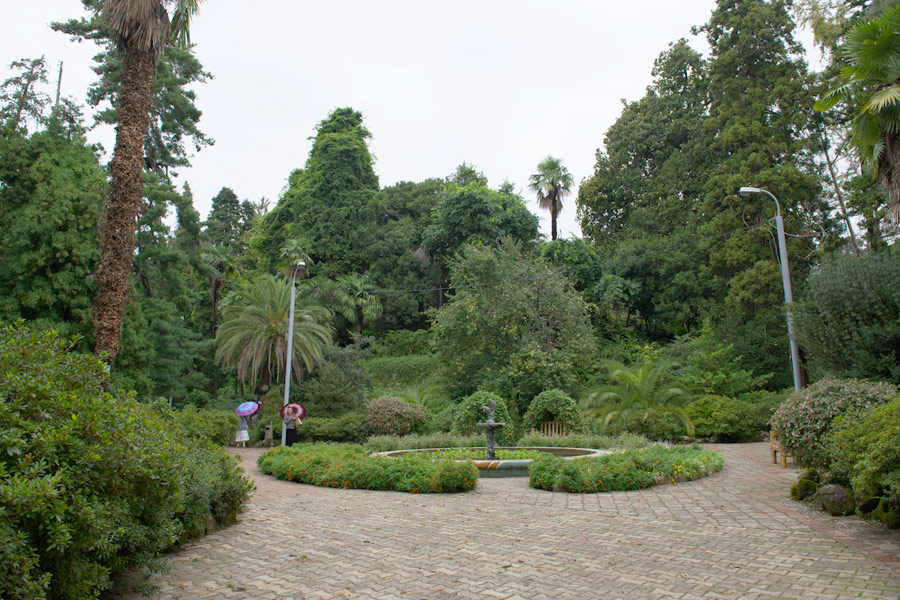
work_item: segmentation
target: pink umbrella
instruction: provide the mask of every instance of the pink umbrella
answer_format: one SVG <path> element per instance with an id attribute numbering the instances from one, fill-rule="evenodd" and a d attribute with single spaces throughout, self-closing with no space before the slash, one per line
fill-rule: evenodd
<path id="1" fill-rule="evenodd" d="M 301 420 L 305 418 L 307 413 L 306 409 L 300 404 L 296 403 L 290 403 L 283 406 L 281 410 L 281 416 L 283 420 L 287 414 L 290 413 L 296 418 L 301 419 Z"/>
<path id="2" fill-rule="evenodd" d="M 259 403 L 252 401 L 248 401 L 241 404 L 237 407 L 235 411 L 238 416 L 249 416 L 255 413 L 259 408 Z"/>

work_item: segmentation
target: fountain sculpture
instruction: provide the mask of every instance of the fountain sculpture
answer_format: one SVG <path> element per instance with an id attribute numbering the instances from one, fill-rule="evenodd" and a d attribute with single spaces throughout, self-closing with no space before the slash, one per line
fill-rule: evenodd
<path id="1" fill-rule="evenodd" d="M 494 417 L 497 404 L 493 399 L 488 401 L 489 406 L 482 406 L 479 410 L 487 416 L 486 421 L 481 423 L 476 423 L 477 428 L 485 429 L 487 442 L 486 447 L 486 460 L 492 461 L 497 460 L 495 452 L 495 429 L 504 428 L 506 424 L 502 422 L 496 422 Z"/>

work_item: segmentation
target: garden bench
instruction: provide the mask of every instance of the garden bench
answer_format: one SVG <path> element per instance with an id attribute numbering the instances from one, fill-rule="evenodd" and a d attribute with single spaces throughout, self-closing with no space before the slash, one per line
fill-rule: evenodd
<path id="1" fill-rule="evenodd" d="M 777 463 L 777 454 L 781 452 L 781 465 L 783 468 L 787 468 L 787 455 L 775 435 L 774 431 L 770 431 L 770 448 L 772 455 L 773 464 Z"/>
<path id="2" fill-rule="evenodd" d="M 564 423 L 556 421 L 548 421 L 539 423 L 537 428 L 532 428 L 531 432 L 532 434 L 539 433 L 546 436 L 551 437 L 563 436 L 567 435 L 567 429 Z"/>

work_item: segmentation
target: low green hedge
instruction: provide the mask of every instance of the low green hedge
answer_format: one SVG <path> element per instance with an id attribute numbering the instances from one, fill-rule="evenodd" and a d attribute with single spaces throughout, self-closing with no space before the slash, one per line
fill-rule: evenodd
<path id="1" fill-rule="evenodd" d="M 597 449 L 614 449 L 645 448 L 655 443 L 641 435 L 628 432 L 624 432 L 614 436 L 590 434 L 571 434 L 564 436 L 546 436 L 539 434 L 529 434 L 522 437 L 515 445 L 523 447 L 567 447 Z"/>
<path id="2" fill-rule="evenodd" d="M 381 452 L 412 449 L 433 448 L 478 447 L 484 447 L 486 442 L 485 435 L 459 435 L 440 433 L 441 434 L 396 436 L 382 435 L 370 437 L 365 445 L 365 453 L 370 454 Z"/>
<path id="3" fill-rule="evenodd" d="M 535 488 L 550 491 L 556 490 L 577 493 L 592 493 L 643 489 L 659 483 L 694 480 L 722 469 L 722 457 L 717 453 L 697 447 L 655 445 L 648 448 L 627 450 L 623 452 L 600 457 L 569 460 L 546 455 L 533 460 L 529 469 L 529 485 Z"/>
<path id="4" fill-rule="evenodd" d="M 330 441 L 335 442 L 362 442 L 366 439 L 368 432 L 368 427 L 365 413 L 353 412 L 337 418 L 323 417 L 308 417 L 303 420 L 302 424 L 297 430 L 298 441 L 305 442 Z M 279 419 L 275 424 L 277 436 L 280 436 L 281 422 Z"/>
<path id="5" fill-rule="evenodd" d="M 258 463 L 262 471 L 279 479 L 326 487 L 379 490 L 392 490 L 411 493 L 446 493 L 472 490 L 477 485 L 478 469 L 469 462 L 455 462 L 451 460 L 428 460 L 415 456 L 399 459 L 367 457 L 362 447 L 354 445 L 328 444 L 313 444 L 276 448 L 259 457 Z"/>

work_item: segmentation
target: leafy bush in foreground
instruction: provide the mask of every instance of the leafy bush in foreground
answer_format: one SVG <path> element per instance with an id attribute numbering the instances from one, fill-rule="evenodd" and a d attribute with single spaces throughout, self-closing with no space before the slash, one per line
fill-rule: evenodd
<path id="1" fill-rule="evenodd" d="M 864 413 L 858 418 L 843 416 L 836 418 L 833 424 L 833 430 L 828 438 L 828 447 L 831 457 L 831 470 L 839 480 L 848 481 L 852 486 L 854 493 L 866 498 L 880 496 L 896 506 L 900 506 L 900 396 L 893 399 Z"/>
<path id="2" fill-rule="evenodd" d="M 290 447 L 278 447 L 264 454 L 259 458 L 258 463 L 262 471 L 279 479 L 326 487 L 380 490 L 392 490 L 411 493 L 446 493 L 472 490 L 477 485 L 478 469 L 469 462 L 455 462 L 451 460 L 428 460 L 414 456 L 401 459 L 367 457 L 360 446 L 326 444 L 315 444 Z"/>
<path id="3" fill-rule="evenodd" d="M 691 447 L 655 445 L 645 449 L 635 449 L 605 456 L 568 460 L 547 455 L 533 460 L 529 469 L 529 485 L 537 489 L 566 491 L 576 493 L 589 493 L 636 490 L 668 481 L 674 482 L 691 480 L 706 476 L 723 468 L 721 455 L 695 445 Z"/>
<path id="4" fill-rule="evenodd" d="M 125 570 L 150 564 L 162 553 L 188 535 L 199 533 L 198 525 L 209 511 L 222 520 L 232 517 L 246 502 L 252 487 L 223 448 L 191 436 L 178 425 L 173 412 L 162 405 L 143 405 L 128 397 L 114 397 L 101 390 L 105 364 L 93 356 L 75 354 L 54 332 L 32 333 L 20 325 L 0 328 L 0 448 L 0 508 L 0 598 L 95 598 Z"/>
<path id="5" fill-rule="evenodd" d="M 854 416 L 885 402 L 897 393 L 897 388 L 889 383 L 850 379 L 842 380 L 827 378 L 793 394 L 778 408 L 772 418 L 772 428 L 786 451 L 792 455 L 799 464 L 827 471 L 830 460 L 825 439 L 830 433 L 833 419 L 840 415 Z"/>

